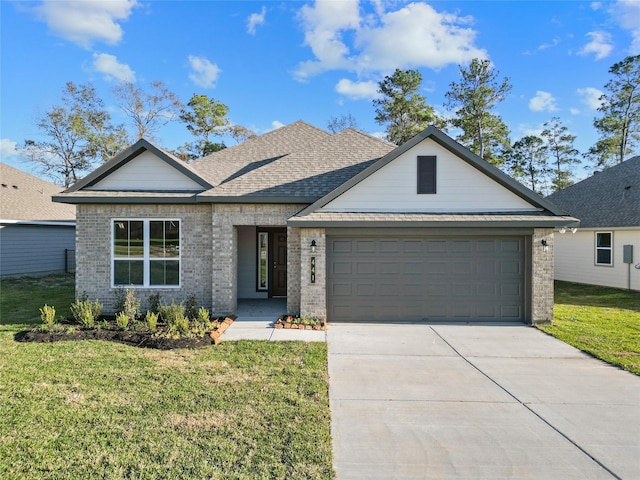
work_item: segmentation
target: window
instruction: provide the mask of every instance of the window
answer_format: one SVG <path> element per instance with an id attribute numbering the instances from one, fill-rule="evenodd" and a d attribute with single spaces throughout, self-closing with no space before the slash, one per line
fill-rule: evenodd
<path id="1" fill-rule="evenodd" d="M 612 232 L 596 232 L 596 237 L 595 260 L 596 265 L 607 265 L 611 266 L 613 264 L 612 259 L 613 259 L 612 250 Z"/>
<path id="2" fill-rule="evenodd" d="M 118 219 L 113 221 L 112 277 L 114 286 L 120 286 L 163 287 L 167 286 L 176 287 L 180 286 L 180 220 L 122 220 Z"/>
<path id="3" fill-rule="evenodd" d="M 258 232 L 258 262 L 257 289 L 260 291 L 264 291 L 268 290 L 268 232 Z"/>
<path id="4" fill-rule="evenodd" d="M 417 194 L 436 194 L 436 156 L 418 156 L 417 161 Z"/>

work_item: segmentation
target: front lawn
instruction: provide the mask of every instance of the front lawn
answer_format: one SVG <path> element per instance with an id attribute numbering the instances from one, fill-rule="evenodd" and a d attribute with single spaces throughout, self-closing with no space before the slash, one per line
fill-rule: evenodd
<path id="1" fill-rule="evenodd" d="M 541 325 L 540 329 L 596 357 L 634 373 L 640 375 L 640 292 L 556 281 L 555 287 L 555 313 L 553 325 Z"/>
<path id="2" fill-rule="evenodd" d="M 40 321 L 38 309 L 45 303 L 53 304 L 59 313 L 67 312 L 73 297 L 73 277 L 53 276 L 36 279 L 2 280 L 0 311 L 0 478 L 30 479 L 127 478 L 213 478 L 220 479 L 297 478 L 320 479 L 333 478 L 327 376 L 327 352 L 325 343 L 239 341 L 193 350 L 158 351 L 99 341 L 69 341 L 46 344 L 14 342 L 15 333 Z"/>

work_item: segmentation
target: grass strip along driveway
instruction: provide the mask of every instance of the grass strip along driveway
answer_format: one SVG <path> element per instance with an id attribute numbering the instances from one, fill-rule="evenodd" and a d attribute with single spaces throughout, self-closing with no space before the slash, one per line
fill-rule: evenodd
<path id="1" fill-rule="evenodd" d="M 238 341 L 196 350 L 161 351 L 135 348 L 111 342 L 90 341 L 37 344 L 14 342 L 13 334 L 39 322 L 38 308 L 47 303 L 63 313 L 73 300 L 73 277 L 55 276 L 34 279 L 2 280 L 0 314 L 0 478 L 28 479 L 131 478 L 209 478 L 224 479 L 297 478 L 320 479 L 333 478 L 328 397 L 326 343 Z"/>
<path id="2" fill-rule="evenodd" d="M 640 376 L 640 292 L 557 281 L 555 290 L 554 325 L 542 325 L 540 329 L 573 346 L 607 362 L 620 367 Z"/>

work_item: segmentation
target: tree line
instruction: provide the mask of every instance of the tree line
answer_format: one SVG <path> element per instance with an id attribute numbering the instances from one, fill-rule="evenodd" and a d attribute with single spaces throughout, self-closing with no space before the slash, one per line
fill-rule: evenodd
<path id="1" fill-rule="evenodd" d="M 444 130 L 452 129 L 456 135 L 456 140 L 486 161 L 502 169 L 533 190 L 542 194 L 560 190 L 572 184 L 572 167 L 580 162 L 580 156 L 589 159 L 599 168 L 622 162 L 636 151 L 640 141 L 640 55 L 627 57 L 610 68 L 611 78 L 604 87 L 606 91 L 600 98 L 599 117 L 592 122 L 600 136 L 595 145 L 582 155 L 573 147 L 576 139 L 556 116 L 545 123 L 540 135 L 528 135 L 511 143 L 509 128 L 495 111 L 497 105 L 505 99 L 512 86 L 507 77 L 502 78 L 488 60 L 474 59 L 467 67 L 459 66 L 460 80 L 450 84 L 444 107 L 453 114 L 447 119 L 440 117 L 432 105 L 428 105 L 424 96 L 419 93 L 422 77 L 418 70 L 398 70 L 377 84 L 379 97 L 373 101 L 377 123 L 386 126 L 386 139 L 399 145 L 431 125 Z M 340 119 L 332 119 L 330 127 L 341 124 Z"/>
<path id="2" fill-rule="evenodd" d="M 142 137 L 154 142 L 156 132 L 168 123 L 178 118 L 195 138 L 170 153 L 188 162 L 227 147 L 219 138 L 229 136 L 237 142 L 241 142 L 256 135 L 252 131 L 238 124 L 232 124 L 228 117 L 229 106 L 205 95 L 195 93 L 186 105 L 160 81 L 152 81 L 146 91 L 132 83 L 124 82 L 115 87 L 113 92 L 120 108 L 129 120 L 128 127 L 122 124 L 114 125 L 110 114 L 92 84 L 77 85 L 72 82 L 67 82 L 61 96 L 61 104 L 53 106 L 37 119 L 36 124 L 45 139 L 41 140 L 26 139 L 22 147 L 22 152 L 28 160 L 39 165 L 44 173 L 60 180 L 68 187 L 101 162 L 105 162 Z"/>
<path id="3" fill-rule="evenodd" d="M 604 87 L 606 91 L 600 98 L 599 117 L 593 120 L 600 137 L 592 148 L 581 155 L 574 147 L 575 138 L 557 116 L 546 122 L 540 135 L 528 135 L 512 142 L 509 128 L 495 111 L 500 102 L 504 101 L 512 86 L 507 77 L 502 78 L 488 60 L 475 59 L 467 66 L 459 66 L 459 80 L 451 83 L 445 95 L 445 109 L 453 114 L 443 119 L 420 92 L 422 77 L 418 70 L 397 70 L 377 84 L 379 97 L 373 101 L 376 122 L 385 126 L 387 141 L 400 145 L 431 125 L 455 135 L 456 140 L 486 161 L 500 168 L 533 190 L 542 194 L 562 189 L 572 184 L 572 167 L 580 162 L 581 157 L 589 159 L 598 167 L 606 167 L 623 161 L 637 149 L 640 139 L 640 55 L 627 57 L 610 68 L 611 78 Z M 185 104 L 160 81 L 153 81 L 146 90 L 126 82 L 115 87 L 113 93 L 130 124 L 113 124 L 111 116 L 91 83 L 80 85 L 68 82 L 62 92 L 61 104 L 53 106 L 37 119 L 36 123 L 45 140 L 25 140 L 21 150 L 27 159 L 40 165 L 44 173 L 57 177 L 68 187 L 101 162 L 105 162 L 140 138 L 154 141 L 156 132 L 170 121 L 181 121 L 194 138 L 170 153 L 186 161 L 202 157 L 227 147 L 221 137 L 232 137 L 238 144 L 256 135 L 253 131 L 230 121 L 228 106 L 206 95 L 196 94 Z M 334 133 L 348 127 L 357 127 L 355 118 L 350 114 L 331 118 L 327 127 Z"/>

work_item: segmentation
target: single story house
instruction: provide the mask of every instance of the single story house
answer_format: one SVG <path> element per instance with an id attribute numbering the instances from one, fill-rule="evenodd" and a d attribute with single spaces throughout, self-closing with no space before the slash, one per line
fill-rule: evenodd
<path id="1" fill-rule="evenodd" d="M 115 305 L 115 287 L 133 285 L 143 300 L 153 293 L 179 302 L 191 295 L 218 314 L 235 312 L 240 298 L 286 297 L 288 312 L 333 321 L 490 321 L 535 323 L 553 319 L 553 229 L 577 221 L 543 198 L 538 196 L 434 128 L 429 128 L 399 147 L 350 128 L 333 134 L 299 121 L 187 164 L 143 139 L 56 197 L 56 201 L 77 205 L 77 291 L 110 306 Z"/>
<path id="2" fill-rule="evenodd" d="M 62 189 L 54 184 L 24 172 L 4 163 L 0 163 L 0 277 L 59 273 L 72 270 L 75 259 L 75 206 L 60 204 L 52 202 L 52 196 L 60 193 Z"/>
<path id="3" fill-rule="evenodd" d="M 613 287 L 640 291 L 640 156 L 636 156 L 551 195 L 546 198 L 574 216 L 580 218 L 580 225 L 572 235 L 571 229 L 562 229 L 556 237 L 554 270 L 556 279 L 573 282 Z"/>

